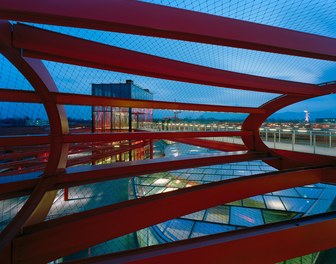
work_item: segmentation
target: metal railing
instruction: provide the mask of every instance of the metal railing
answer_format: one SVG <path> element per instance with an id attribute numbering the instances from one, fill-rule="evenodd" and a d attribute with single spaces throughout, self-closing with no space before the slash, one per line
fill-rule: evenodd
<path id="1" fill-rule="evenodd" d="M 336 130 L 325 130 L 313 128 L 306 129 L 294 128 L 275 128 L 264 127 L 260 128 L 260 137 L 269 148 L 280 149 L 319 154 L 334 156 L 336 156 Z M 214 123 L 210 124 L 179 122 L 144 122 L 138 127 L 141 129 L 155 131 L 232 131 L 239 131 L 242 127 L 237 124 L 218 124 Z M 243 144 L 243 143 L 240 137 L 218 137 L 214 138 L 204 138 L 219 141 L 239 144 Z"/>
<path id="2" fill-rule="evenodd" d="M 187 132 L 198 131 L 238 131 L 241 129 L 241 125 L 225 125 L 212 123 L 212 124 L 193 123 L 181 122 L 143 122 L 137 126 L 141 129 L 147 130 L 164 131 L 183 131 Z"/>
<path id="3" fill-rule="evenodd" d="M 260 128 L 260 135 L 262 139 L 269 147 L 277 149 L 283 149 L 295 151 L 300 151 L 319 154 L 336 155 L 336 150 L 334 149 L 336 146 L 336 131 L 325 130 L 315 129 L 292 129 Z"/>

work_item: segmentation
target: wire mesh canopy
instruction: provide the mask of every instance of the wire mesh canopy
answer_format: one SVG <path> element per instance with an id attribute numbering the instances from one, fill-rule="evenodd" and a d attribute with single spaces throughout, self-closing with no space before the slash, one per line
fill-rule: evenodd
<path id="1" fill-rule="evenodd" d="M 277 262 L 292 263 L 289 259 L 298 258 L 303 264 L 325 259 L 325 251 L 335 247 L 336 224 L 335 201 L 335 128 L 330 123 L 335 122 L 336 25 L 334 1 L 239 1 L 121 0 L 45 1 L 3 0 L 0 4 L 0 209 L 0 263 L 44 263 L 52 261 L 78 263 L 201 263 L 273 263 Z M 294 120 L 294 111 L 302 113 L 303 122 L 273 123 L 262 125 L 269 118 L 287 115 L 285 120 Z M 304 119 L 304 112 L 312 118 L 316 112 L 325 114 L 328 125 L 314 126 Z"/>

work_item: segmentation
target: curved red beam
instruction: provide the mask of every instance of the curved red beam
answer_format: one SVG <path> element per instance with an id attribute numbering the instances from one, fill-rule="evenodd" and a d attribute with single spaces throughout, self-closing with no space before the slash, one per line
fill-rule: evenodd
<path id="1" fill-rule="evenodd" d="M 67 122 L 65 118 L 65 110 L 55 105 L 51 92 L 59 92 L 49 73 L 41 61 L 35 59 L 22 57 L 20 49 L 13 48 L 12 43 L 12 25 L 7 21 L 0 20 L 0 52 L 23 74 L 32 85 L 45 107 L 50 122 L 51 128 L 54 134 L 61 134 L 67 132 Z"/>
<path id="2" fill-rule="evenodd" d="M 56 1 L 22 0 L 1 0 L 0 5 L 0 16 L 4 19 L 50 24 L 70 26 L 104 30 L 127 33 L 192 41 L 248 49 L 328 60 L 336 61 L 336 39 L 327 37 L 244 21 L 185 10 L 131 0 L 94 0 L 82 0 L 79 4 L 75 1 L 60 0 Z"/>
<path id="3" fill-rule="evenodd" d="M 43 176 L 38 182 L 28 200 L 10 223 L 2 232 L 0 236 L 0 256 L 4 256 L 6 252 L 11 245 L 13 238 L 17 235 L 24 225 L 43 221 L 49 210 L 52 204 L 57 191 L 47 191 L 53 182 L 51 175 L 55 174 L 58 169 L 66 167 L 65 158 L 67 155 L 67 146 L 56 140 L 57 136 L 68 133 L 68 123 L 64 107 L 55 103 L 50 92 L 57 92 L 58 90 L 52 78 L 42 62 L 42 61 L 30 58 L 25 58 L 21 56 L 20 50 L 12 47 L 12 28 L 10 22 L 0 20 L 0 51 L 23 75 L 31 84 L 39 96 L 46 110 L 50 124 L 52 143 L 50 147 L 51 151 Z"/>
<path id="4" fill-rule="evenodd" d="M 292 151 L 287 151 L 270 149 L 268 146 L 266 146 L 260 136 L 259 129 L 263 122 L 271 115 L 281 109 L 287 106 L 309 98 L 310 97 L 301 97 L 290 95 L 285 95 L 274 99 L 264 104 L 260 108 L 265 110 L 264 114 L 257 115 L 253 114 L 249 115 L 245 120 L 242 125 L 242 131 L 252 131 L 255 135 L 252 137 L 242 136 L 242 139 L 245 145 L 249 150 L 266 152 L 273 156 L 281 158 L 277 160 L 264 161 L 268 164 L 279 169 L 296 168 L 294 167 L 306 166 L 313 163 L 313 164 L 318 165 L 335 164 L 335 158 L 316 154 L 300 153 Z"/>
<path id="5" fill-rule="evenodd" d="M 293 104 L 302 100 L 307 99 L 307 97 L 305 98 L 289 95 L 284 95 L 267 102 L 259 108 L 266 110 L 266 113 L 262 115 L 256 115 L 252 114 L 247 117 L 243 123 L 241 130 L 244 131 L 254 131 L 254 137 L 248 137 L 242 136 L 242 139 L 246 147 L 250 150 L 255 150 L 267 152 L 274 156 L 278 156 L 282 160 L 265 161 L 270 165 L 278 169 L 289 168 L 297 166 L 302 166 L 303 159 L 294 161 L 294 164 L 290 163 L 287 158 L 283 156 L 278 154 L 273 150 L 266 146 L 260 136 L 259 129 L 264 121 L 271 115 L 277 111 L 289 105 Z"/>

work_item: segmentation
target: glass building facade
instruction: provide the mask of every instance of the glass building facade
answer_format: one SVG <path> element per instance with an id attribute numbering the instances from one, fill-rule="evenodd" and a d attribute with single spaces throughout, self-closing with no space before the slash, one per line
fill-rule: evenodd
<path id="1" fill-rule="evenodd" d="M 92 120 L 93 124 L 92 129 L 93 132 L 118 132 L 127 131 L 131 132 L 140 129 L 145 122 L 152 122 L 152 109 L 131 108 L 107 106 L 92 106 Z M 96 84 L 92 84 L 92 95 L 99 96 L 128 99 L 147 100 L 153 100 L 153 94 L 147 89 L 142 88 L 134 84 L 133 80 L 126 80 L 126 83 Z M 107 156 L 94 162 L 96 165 L 103 164 L 107 164 L 115 162 L 121 162 L 133 160 L 142 160 L 150 156 L 150 149 L 149 142 L 144 140 L 132 141 L 125 140 L 123 141 L 111 142 L 112 145 L 120 149 L 115 155 Z M 107 147 L 106 152 L 110 151 Z"/>
<path id="2" fill-rule="evenodd" d="M 105 132 L 129 130 L 129 131 L 140 128 L 143 122 L 152 122 L 152 109 L 128 108 L 123 107 L 101 106 L 92 107 L 93 132 Z M 142 88 L 134 84 L 133 80 L 126 80 L 126 83 L 97 84 L 92 84 L 92 95 L 116 98 L 147 100 L 153 100 L 153 94 L 147 89 Z"/>

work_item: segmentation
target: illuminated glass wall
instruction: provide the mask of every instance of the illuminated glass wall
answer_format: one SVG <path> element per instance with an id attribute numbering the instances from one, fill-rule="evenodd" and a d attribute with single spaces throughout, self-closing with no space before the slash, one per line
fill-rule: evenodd
<path id="1" fill-rule="evenodd" d="M 95 106 L 92 109 L 93 132 L 109 132 L 114 131 L 139 129 L 142 123 L 152 121 L 152 109 L 127 108 L 123 107 Z M 142 88 L 134 84 L 133 80 L 125 80 L 127 81 L 124 83 L 96 84 L 92 84 L 92 95 L 99 96 L 103 96 L 117 98 L 121 98 L 145 100 L 153 100 L 153 94 L 147 89 Z"/>

